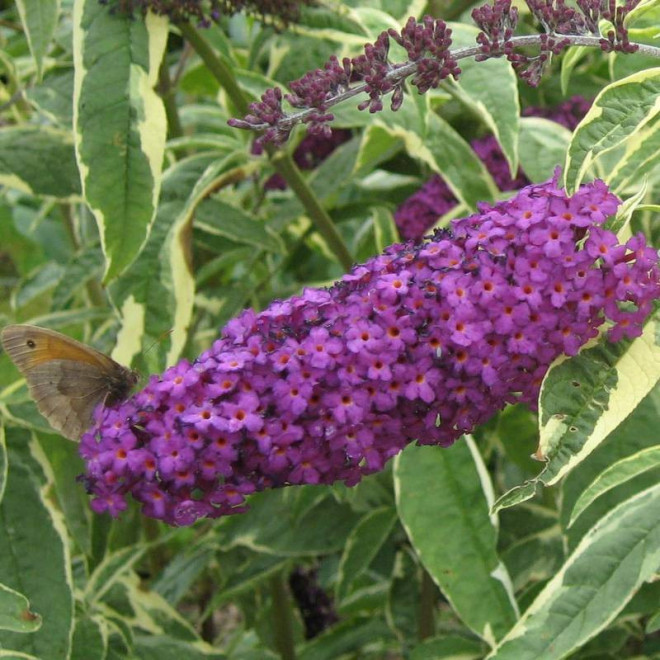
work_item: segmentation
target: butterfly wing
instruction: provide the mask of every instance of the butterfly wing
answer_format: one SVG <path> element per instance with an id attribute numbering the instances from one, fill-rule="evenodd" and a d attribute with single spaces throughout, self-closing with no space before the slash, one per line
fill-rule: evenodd
<path id="1" fill-rule="evenodd" d="M 100 352 L 57 332 L 28 325 L 9 325 L 2 330 L 2 345 L 26 379 L 30 393 L 41 413 L 53 427 L 69 439 L 78 440 L 80 436 L 91 424 L 95 406 L 104 401 L 115 402 L 124 398 L 137 380 L 136 374 Z"/>
<path id="2" fill-rule="evenodd" d="M 2 343 L 4 348 L 23 375 L 31 368 L 44 362 L 56 359 L 64 359 L 91 364 L 103 369 L 124 368 L 112 359 L 100 352 L 82 343 L 55 331 L 23 324 L 6 326 L 2 332 Z"/>
<path id="3" fill-rule="evenodd" d="M 110 390 L 108 379 L 102 371 L 90 364 L 65 360 L 53 360 L 34 366 L 26 377 L 30 393 L 40 412 L 49 422 L 52 427 L 71 440 L 77 441 L 85 430 L 91 425 L 94 411 L 97 405 L 105 400 Z"/>

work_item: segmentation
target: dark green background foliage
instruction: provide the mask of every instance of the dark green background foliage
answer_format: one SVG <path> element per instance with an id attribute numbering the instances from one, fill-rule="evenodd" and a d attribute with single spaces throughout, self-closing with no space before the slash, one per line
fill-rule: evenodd
<path id="1" fill-rule="evenodd" d="M 441 173 L 459 202 L 456 217 L 500 196 L 488 171 L 469 148 L 470 139 L 495 134 L 513 173 L 520 163 L 532 181 L 544 180 L 561 164 L 570 190 L 584 178 L 603 177 L 628 204 L 618 222 L 623 236 L 631 226 L 657 239 L 660 70 L 650 55 L 619 56 L 574 47 L 557 59 L 537 90 L 520 85 L 506 61 L 461 62 L 462 78 L 421 96 L 411 92 L 399 112 L 358 113 L 355 100 L 336 107 L 334 127 L 350 129 L 352 137 L 309 173 L 283 172 L 291 185 L 299 177 L 310 188 L 307 201 L 295 185 L 273 191 L 264 185 L 284 161 L 251 154 L 251 135 L 228 127 L 226 121 L 269 87 L 285 84 L 322 64 L 330 54 L 356 56 L 364 43 L 426 8 L 420 0 L 335 1 L 301 8 L 300 23 L 278 30 L 239 13 L 205 29 L 170 26 L 165 18 L 124 17 L 91 0 L 57 3 L 21 0 L 2 11 L 0 167 L 0 322 L 31 322 L 69 333 L 148 375 L 208 347 L 224 323 L 248 305 L 256 308 L 341 277 L 349 260 L 362 261 L 399 239 L 392 212 L 434 173 Z M 56 659 L 280 658 L 484 658 L 530 660 L 557 658 L 660 658 L 660 504 L 658 431 L 660 358 L 656 318 L 651 318 L 642 338 L 613 348 L 604 341 L 550 370 L 536 412 L 512 406 L 451 448 L 411 447 L 357 487 L 301 487 L 265 492 L 251 498 L 248 513 L 174 530 L 144 519 L 133 506 L 118 520 L 91 515 L 80 473 L 84 470 L 75 445 L 51 433 L 5 354 L 0 357 L 0 646 L 14 657 Z M 550 107 L 575 94 L 597 99 L 590 119 L 572 135 L 558 124 L 520 115 L 520 105 Z M 660 4 L 651 2 L 630 18 L 631 40 L 652 43 L 660 18 Z M 473 43 L 476 32 L 464 7 L 429 5 L 451 19 L 457 46 Z M 298 608 L 288 584 L 292 574 L 305 575 L 315 612 Z M 539 448 L 551 458 L 545 465 L 529 458 Z M 315 636 L 305 635 L 305 624 L 316 613 Z M 575 379 L 592 387 L 576 396 Z M 535 30 L 523 11 L 523 32 Z M 304 135 L 296 129 L 288 153 Z M 393 47 L 394 62 L 405 54 Z"/>

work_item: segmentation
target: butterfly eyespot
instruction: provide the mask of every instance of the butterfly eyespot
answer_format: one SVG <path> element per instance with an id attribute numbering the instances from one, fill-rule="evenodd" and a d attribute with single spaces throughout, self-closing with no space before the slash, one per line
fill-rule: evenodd
<path id="1" fill-rule="evenodd" d="M 30 339 L 26 341 L 28 348 L 35 348 L 36 346 L 34 340 Z"/>

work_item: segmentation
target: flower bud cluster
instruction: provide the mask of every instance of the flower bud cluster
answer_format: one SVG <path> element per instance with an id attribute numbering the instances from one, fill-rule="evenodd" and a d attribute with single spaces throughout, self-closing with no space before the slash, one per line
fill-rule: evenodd
<path id="1" fill-rule="evenodd" d="M 460 74 L 460 70 L 450 52 L 451 42 L 451 31 L 443 21 L 436 20 L 429 16 L 425 16 L 419 23 L 411 16 L 400 33 L 393 29 L 388 30 L 389 36 L 406 50 L 410 61 L 417 65 L 416 71 L 410 82 L 418 89 L 420 94 L 438 87 L 439 83 L 450 76 L 457 78 Z M 402 92 L 403 80 L 399 84 Z"/>
<path id="2" fill-rule="evenodd" d="M 639 46 L 630 43 L 625 21 L 629 13 L 639 4 L 640 0 L 628 0 L 621 6 L 617 7 L 616 0 L 577 0 L 577 8 L 569 7 L 564 0 L 525 0 L 531 12 L 545 31 L 539 37 L 539 53 L 533 56 L 516 50 L 512 40 L 519 13 L 509 0 L 495 0 L 493 6 L 483 6 L 473 10 L 472 17 L 481 30 L 476 39 L 482 53 L 475 58 L 479 61 L 504 55 L 511 63 L 518 75 L 531 86 L 537 86 L 549 64 L 552 55 L 558 55 L 571 44 L 570 38 L 558 38 L 562 35 L 578 36 L 585 35 L 601 35 L 597 25 L 601 19 L 609 21 L 613 27 L 599 43 L 604 52 L 616 51 L 630 53 L 637 51 Z"/>
<path id="3" fill-rule="evenodd" d="M 426 16 L 419 24 L 412 16 L 400 32 L 391 29 L 380 34 L 374 43 L 365 44 L 362 55 L 352 58 L 344 57 L 341 62 L 333 55 L 322 68 L 308 73 L 290 84 L 291 94 L 286 94 L 286 99 L 292 106 L 306 111 L 301 120 L 307 124 L 311 133 L 328 133 L 327 123 L 335 117 L 327 110 L 342 97 L 348 98 L 358 93 L 366 93 L 369 97 L 357 106 L 360 110 L 369 109 L 373 114 L 383 109 L 382 97 L 393 91 L 391 103 L 394 110 L 399 108 L 403 100 L 403 82 L 408 74 L 400 74 L 401 65 L 393 65 L 388 58 L 391 38 L 405 48 L 414 65 L 411 69 L 413 76 L 411 82 L 419 88 L 420 94 L 437 85 L 448 76 L 458 77 L 460 70 L 451 54 L 451 32 L 443 21 Z M 279 146 L 288 139 L 293 125 L 288 123 L 289 118 L 282 107 L 283 95 L 278 88 L 266 90 L 259 102 L 249 104 L 249 114 L 242 119 L 229 119 L 229 125 L 238 128 L 258 130 L 262 132 L 257 142 L 261 145 L 269 142 Z"/>
<path id="4" fill-rule="evenodd" d="M 174 525 L 187 525 L 202 517 L 216 517 L 245 510 L 244 496 L 255 491 L 298 484 L 358 483 L 364 475 L 381 470 L 388 460 L 410 442 L 448 446 L 510 402 L 524 401 L 534 405 L 547 366 L 562 353 L 574 355 L 606 319 L 612 320 L 611 337 L 636 336 L 660 291 L 657 254 L 637 235 L 623 245 L 601 225 L 620 203 L 601 181 L 586 185 L 570 198 L 552 181 L 525 188 L 511 200 L 480 208 L 477 214 L 454 222 L 451 231 L 437 232 L 428 243 L 392 245 L 381 255 L 357 266 L 330 289 L 305 289 L 302 295 L 274 302 L 259 314 L 249 309 L 224 327 L 221 337 L 192 363 L 182 360 L 117 408 L 97 410 L 95 426 L 82 436 L 80 451 L 87 465 L 85 478 L 95 511 L 119 514 L 129 493 L 142 504 L 144 514 Z"/>
<path id="5" fill-rule="evenodd" d="M 124 14 L 145 13 L 150 10 L 159 15 L 167 16 L 175 23 L 194 21 L 202 27 L 208 27 L 214 22 L 219 21 L 222 16 L 230 16 L 242 11 L 258 16 L 266 23 L 274 21 L 285 26 L 298 20 L 301 6 L 310 4 L 312 0 L 208 0 L 204 3 L 200 0 L 100 0 L 104 4 L 109 5 L 112 9 Z"/>
<path id="6" fill-rule="evenodd" d="M 298 606 L 305 630 L 305 639 L 312 639 L 316 637 L 339 620 L 333 601 L 328 594 L 318 583 L 318 568 L 310 568 L 296 567 L 289 577 L 289 587 L 293 598 Z"/>
<path id="7" fill-rule="evenodd" d="M 473 10 L 471 14 L 472 19 L 481 31 L 476 40 L 481 47 L 483 55 L 475 57 L 478 62 L 490 57 L 494 53 L 503 53 L 513 35 L 518 23 L 519 14 L 517 8 L 512 6 L 511 0 L 501 0 L 492 5 L 486 4 Z"/>
<path id="8" fill-rule="evenodd" d="M 624 53 L 635 53 L 640 47 L 636 44 L 632 44 L 629 39 L 628 31 L 625 24 L 628 14 L 639 4 L 641 0 L 626 0 L 623 5 L 617 6 L 616 0 L 582 0 L 593 9 L 597 2 L 601 9 L 601 17 L 612 24 L 613 29 L 608 31 L 605 38 L 600 41 L 603 52 L 612 52 L 616 51 Z M 592 12 L 596 15 L 596 10 Z"/>
<path id="9" fill-rule="evenodd" d="M 564 0 L 526 0 L 531 13 L 541 24 L 544 31 L 533 39 L 539 53 L 532 54 L 519 50 L 523 43 L 514 34 L 518 21 L 518 10 L 510 0 L 494 0 L 493 4 L 474 9 L 471 16 L 481 30 L 476 39 L 479 49 L 462 49 L 460 53 L 451 51 L 451 31 L 443 21 L 426 16 L 419 22 L 412 16 L 400 31 L 392 29 L 381 33 L 375 42 L 365 45 L 363 54 L 354 58 L 330 58 L 323 67 L 307 74 L 290 85 L 292 92 L 285 97 L 300 113 L 286 114 L 282 105 L 284 96 L 279 89 L 268 89 L 259 102 L 251 103 L 247 116 L 228 120 L 230 126 L 260 132 L 258 143 L 262 146 L 269 142 L 279 146 L 287 140 L 295 123 L 306 123 L 310 132 L 322 134 L 328 131 L 327 125 L 333 118 L 330 108 L 359 94 L 367 94 L 368 98 L 358 105 L 358 109 L 368 109 L 373 113 L 383 109 L 383 96 L 391 93 L 391 108 L 396 111 L 404 101 L 404 85 L 407 77 L 421 94 L 436 87 L 446 78 L 459 76 L 458 58 L 474 56 L 477 61 L 504 56 L 510 61 L 517 74 L 531 86 L 538 85 L 552 58 L 580 38 L 599 36 L 599 20 L 609 21 L 614 28 L 598 41 L 603 51 L 635 52 L 640 47 L 630 42 L 625 23 L 627 16 L 642 0 L 626 0 L 622 6 L 617 6 L 616 0 L 576 0 L 577 8 L 569 7 Z M 391 63 L 388 58 L 391 39 L 406 50 L 408 61 Z M 524 45 L 530 45 L 530 37 L 525 37 Z"/>

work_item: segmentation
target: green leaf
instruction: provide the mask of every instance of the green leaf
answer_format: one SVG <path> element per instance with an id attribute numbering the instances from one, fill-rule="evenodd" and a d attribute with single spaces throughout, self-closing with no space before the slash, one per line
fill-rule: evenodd
<path id="1" fill-rule="evenodd" d="M 202 617 L 209 616 L 220 607 L 225 604 L 234 602 L 238 599 L 247 598 L 256 591 L 265 586 L 270 578 L 287 570 L 290 565 L 290 560 L 265 554 L 249 553 L 246 559 L 245 552 L 233 549 L 222 554 L 223 571 L 228 573 L 226 580 L 222 582 L 222 588 L 215 592 L 214 596 L 207 604 Z"/>
<path id="2" fill-rule="evenodd" d="M 648 186 L 645 181 L 636 185 L 637 190 L 631 197 L 627 197 L 618 208 L 615 217 L 606 221 L 605 228 L 617 235 L 622 243 L 626 240 L 629 234 L 629 228 L 632 217 L 636 211 L 643 207 L 642 202 L 648 197 Z"/>
<path id="3" fill-rule="evenodd" d="M 412 649 L 410 660 L 441 660 L 445 658 L 448 660 L 479 660 L 484 657 L 484 646 L 476 640 L 467 638 L 463 636 L 446 634 L 448 635 L 440 635 L 426 640 Z"/>
<path id="4" fill-rule="evenodd" d="M 152 584 L 152 588 L 164 597 L 169 603 L 176 604 L 182 599 L 197 579 L 207 568 L 213 557 L 214 552 L 212 548 L 202 546 L 185 549 L 171 559 L 156 580 Z"/>
<path id="5" fill-rule="evenodd" d="M 660 446 L 650 447 L 623 459 L 615 463 L 598 476 L 582 494 L 574 506 L 568 526 L 571 526 L 584 510 L 599 497 L 606 492 L 646 471 L 660 467 Z"/>
<path id="6" fill-rule="evenodd" d="M 30 238 L 26 237 L 24 233 L 15 225 L 13 216 L 14 212 L 14 207 L 6 203 L 0 203 L 0 244 L 8 246 L 11 246 L 11 259 L 19 276 L 23 276 L 37 269 L 42 263 L 44 259 L 42 248 Z"/>
<path id="7" fill-rule="evenodd" d="M 648 619 L 646 627 L 645 632 L 649 635 L 660 630 L 660 611 L 659 611 Z"/>
<path id="8" fill-rule="evenodd" d="M 168 150 L 177 151 L 208 151 L 217 150 L 219 157 L 231 150 L 235 150 L 239 145 L 233 136 L 229 136 L 213 133 L 205 133 L 200 132 L 193 134 L 179 137 L 168 140 L 166 146 Z"/>
<path id="9" fill-rule="evenodd" d="M 427 4 L 426 0 L 382 0 L 382 9 L 389 14 L 398 19 L 402 24 L 410 16 L 420 16 Z"/>
<path id="10" fill-rule="evenodd" d="M 134 657 L 143 660 L 180 660 L 184 658 L 188 660 L 227 660 L 227 656 L 222 652 L 213 650 L 210 646 L 202 643 L 187 643 L 166 635 L 152 636 L 140 635 L 135 637 L 134 644 Z"/>
<path id="11" fill-rule="evenodd" d="M 495 660 L 551 660 L 564 657 L 578 648 L 610 623 L 642 584 L 656 573 L 660 560 L 660 485 L 656 484 L 626 501 L 606 515 L 583 539 L 559 572 L 546 586 L 520 620 L 487 658 Z"/>
<path id="12" fill-rule="evenodd" d="M 59 435 L 53 434 L 39 437 L 40 444 L 52 471 L 54 486 L 61 507 L 64 514 L 67 527 L 71 535 L 82 552 L 89 556 L 91 552 L 90 535 L 90 518 L 89 499 L 77 480 L 78 475 L 84 473 L 84 464 L 78 452 L 79 447 L 77 443 L 73 443 Z"/>
<path id="13" fill-rule="evenodd" d="M 70 660 L 90 660 L 90 658 L 97 658 L 102 659 L 106 657 L 107 651 L 108 621 L 100 617 L 87 617 L 77 618 L 75 622 L 75 627 L 72 642 L 71 655 Z"/>
<path id="14" fill-rule="evenodd" d="M 0 129 L 0 183 L 34 195 L 54 197 L 61 200 L 77 199 L 81 193 L 81 189 L 72 136 L 69 131 L 42 126 L 13 126 Z"/>
<path id="15" fill-rule="evenodd" d="M 358 139 L 352 139 L 337 148 L 316 168 L 311 172 L 308 178 L 308 184 L 328 212 L 337 205 L 341 192 L 355 183 L 355 164 L 360 144 Z M 278 232 L 300 216 L 304 211 L 300 200 L 294 196 L 279 206 L 270 226 Z"/>
<path id="16" fill-rule="evenodd" d="M 613 344 L 603 337 L 595 346 L 584 348 L 575 358 L 561 358 L 550 368 L 542 384 L 539 409 L 540 442 L 537 454 L 547 460 L 545 467 L 537 477 L 511 490 L 497 500 L 494 511 L 514 505 L 533 497 L 539 484 L 551 486 L 586 458 L 636 407 L 660 379 L 660 348 L 656 345 L 657 321 L 652 317 L 645 325 L 643 335 L 633 340 L 623 340 Z"/>
<path id="17" fill-rule="evenodd" d="M 400 26 L 394 17 L 378 8 L 365 6 L 366 3 L 357 6 L 350 14 L 358 23 L 365 33 L 368 42 L 374 40 L 384 31 L 391 29 L 398 29 Z M 391 49 L 396 49 L 400 48 L 397 44 L 392 44 Z M 390 54 L 390 58 L 397 61 L 399 58 Z"/>
<path id="18" fill-rule="evenodd" d="M 394 471 L 397 506 L 402 523 L 423 565 L 448 599 L 455 611 L 470 628 L 491 645 L 508 631 L 517 619 L 517 610 L 507 570 L 496 554 L 497 520 L 488 514 L 492 496 L 492 486 L 472 440 L 464 439 L 447 449 L 436 447 L 408 447 L 396 458 Z"/>
<path id="19" fill-rule="evenodd" d="M 65 269 L 57 263 L 52 261 L 47 261 L 16 287 L 13 292 L 12 301 L 12 307 L 16 310 L 21 310 L 34 301 L 39 297 L 57 285 Z"/>
<path id="20" fill-rule="evenodd" d="M 565 160 L 567 150 L 571 137 L 571 132 L 556 122 L 541 118 L 531 117 L 521 118 L 520 149 L 520 162 L 522 170 L 532 183 L 540 183 L 552 177 L 556 168 Z"/>
<path id="21" fill-rule="evenodd" d="M 72 326 L 79 326 L 91 322 L 106 322 L 112 318 L 111 313 L 107 308 L 98 308 L 90 307 L 88 308 L 82 308 L 62 310 L 47 313 L 42 315 L 31 317 L 28 323 L 54 329 L 65 329 Z"/>
<path id="22" fill-rule="evenodd" d="M 164 173 L 162 193 L 157 215 L 148 240 L 135 262 L 109 287 L 110 296 L 122 319 L 122 326 L 131 331 L 117 339 L 122 342 L 112 357 L 124 364 L 130 364 L 135 356 L 143 352 L 155 342 L 157 350 L 147 353 L 147 372 L 158 372 L 167 364 L 171 364 L 177 360 L 187 339 L 188 326 L 190 322 L 194 297 L 194 284 L 190 259 L 189 217 L 186 211 L 186 204 L 199 179 L 210 164 L 216 160 L 216 155 L 204 154 L 179 161 Z"/>
<path id="23" fill-rule="evenodd" d="M 411 547 L 405 547 L 396 553 L 394 565 L 387 595 L 386 617 L 390 627 L 402 644 L 407 644 L 407 641 L 416 638 L 420 629 L 420 617 L 426 614 L 421 611 L 420 602 L 422 587 L 422 582 L 427 580 L 427 576 L 422 577 L 422 571 Z M 435 591 L 435 586 L 431 586 L 430 590 Z M 341 615 L 344 610 L 340 610 Z"/>
<path id="24" fill-rule="evenodd" d="M 56 27 L 60 8 L 60 0 L 15 0 L 24 27 L 24 31 L 33 57 L 36 63 L 37 75 L 40 80 L 43 72 L 43 61 L 48 49 Z"/>
<path id="25" fill-rule="evenodd" d="M 588 455 L 629 415 L 660 379 L 660 348 L 656 345 L 657 321 L 651 318 L 645 325 L 643 334 L 634 340 L 612 343 L 603 338 L 595 347 L 585 349 L 573 359 L 560 362 L 550 369 L 543 382 L 539 401 L 540 453 L 549 459 L 543 473 L 543 484 L 552 485 Z"/>
<path id="26" fill-rule="evenodd" d="M 351 585 L 368 567 L 383 545 L 390 533 L 396 520 L 396 514 L 390 507 L 383 507 L 370 512 L 361 519 L 354 528 L 348 538 L 341 558 L 338 570 L 336 593 L 337 600 L 341 602 L 346 595 Z"/>
<path id="27" fill-rule="evenodd" d="M 660 15 L 660 6 L 657 0 L 642 0 L 628 15 L 626 19 L 626 27 L 642 27 L 646 25 L 655 28 L 658 24 L 658 19 Z"/>
<path id="28" fill-rule="evenodd" d="M 303 15 L 305 19 L 304 24 L 296 26 L 296 30 L 305 35 L 345 45 L 351 45 L 358 48 L 365 43 L 366 35 L 358 17 L 350 11 L 340 13 L 320 6 L 312 10 L 308 9 L 304 10 Z"/>
<path id="29" fill-rule="evenodd" d="M 496 513 L 503 509 L 515 506 L 533 498 L 536 494 L 538 487 L 538 483 L 536 479 L 526 481 L 522 484 L 512 488 L 496 500 L 492 508 L 492 512 Z"/>
<path id="30" fill-rule="evenodd" d="M 30 601 L 32 610 L 43 618 L 43 624 L 39 630 L 28 635 L 6 632 L 2 634 L 2 646 L 53 660 L 68 659 L 71 631 L 73 627 L 73 586 L 71 582 L 67 541 L 58 515 L 47 501 L 45 489 L 40 488 L 35 471 L 40 470 L 28 453 L 30 434 L 24 431 L 10 430 L 7 434 L 8 443 L 11 447 L 9 473 L 5 494 L 0 507 L 0 583 L 23 593 Z"/>
<path id="31" fill-rule="evenodd" d="M 376 252 L 381 253 L 389 246 L 399 241 L 398 231 L 392 214 L 388 209 L 378 206 L 373 209 L 373 230 L 375 238 Z"/>
<path id="32" fill-rule="evenodd" d="M 376 649 L 376 657 L 385 657 L 383 645 L 391 636 L 384 622 L 379 617 L 354 617 L 349 620 L 335 625 L 303 646 L 299 651 L 297 655 L 298 660 L 336 660 L 337 658 L 353 656 L 367 644 L 372 645 L 384 652 L 380 655 Z"/>
<path id="33" fill-rule="evenodd" d="M 74 6 L 74 53 L 75 75 L 74 111 L 77 155 L 86 199 L 96 218 L 107 263 L 105 277 L 106 281 L 112 280 L 132 262 L 147 238 L 155 213 L 159 192 L 166 133 L 166 120 L 162 101 L 153 90 L 167 39 L 167 19 L 150 13 L 144 18 L 108 11 L 107 7 L 95 2 L 77 2 Z"/>
<path id="34" fill-rule="evenodd" d="M 502 554 L 502 558 L 509 570 L 517 593 L 531 584 L 551 578 L 561 566 L 564 557 L 561 532 L 558 524 L 552 528 L 532 535 L 528 535 L 509 546 Z M 521 534 L 528 531 L 520 529 Z"/>
<path id="35" fill-rule="evenodd" d="M 391 134 L 389 130 L 384 127 L 377 124 L 372 124 L 363 130 L 358 156 L 355 165 L 356 174 L 364 172 L 365 173 L 371 172 L 377 165 L 393 157 L 397 152 L 401 150 L 401 142 L 398 138 Z"/>
<path id="36" fill-rule="evenodd" d="M 12 394 L 11 401 L 7 403 L 3 403 L 2 411 L 2 415 L 4 423 L 8 428 L 16 426 L 41 431 L 47 433 L 53 431 L 45 420 L 38 412 L 34 403 L 29 396 L 26 386 L 19 390 L 18 394 Z"/>
<path id="37" fill-rule="evenodd" d="M 457 199 L 471 208 L 475 208 L 478 201 L 492 201 L 496 193 L 496 188 L 490 175 L 482 162 L 464 139 L 445 121 L 433 112 L 428 112 L 426 119 L 426 127 L 420 130 L 405 128 L 398 124 L 387 126 L 391 135 L 401 138 L 409 155 L 425 163 L 435 172 L 441 174 Z"/>
<path id="38" fill-rule="evenodd" d="M 205 263 L 195 270 L 195 278 L 196 288 L 198 289 L 210 279 L 225 271 L 229 271 L 236 266 L 249 261 L 254 255 L 252 248 L 243 246 L 227 250 L 218 256 Z"/>
<path id="39" fill-rule="evenodd" d="M 8 475 L 8 461 L 5 434 L 5 429 L 4 424 L 0 423 L 0 502 L 2 501 L 5 491 Z"/>
<path id="40" fill-rule="evenodd" d="M 72 105 L 74 72 L 72 68 L 64 71 L 57 70 L 47 75 L 41 83 L 25 90 L 26 97 L 38 110 L 49 118 L 54 123 L 58 124 L 61 128 L 66 129 L 70 132 L 73 125 L 73 109 Z M 77 188 L 80 189 L 79 175 L 76 179 Z M 73 141 L 71 137 L 71 145 Z M 77 173 L 77 166 L 75 172 Z"/>
<path id="41" fill-rule="evenodd" d="M 191 624 L 180 614 L 156 591 L 144 589 L 137 574 L 133 572 L 125 572 L 106 594 L 103 599 L 105 606 L 113 608 L 121 616 L 130 617 L 133 626 L 156 635 L 167 635 L 173 638 L 189 642 L 201 641 Z"/>
<path id="42" fill-rule="evenodd" d="M 296 29 L 295 36 L 291 31 L 285 32 L 277 39 L 269 38 L 265 35 L 261 40 L 257 39 L 252 41 L 251 46 L 252 66 L 259 67 L 259 56 L 255 53 L 259 53 L 260 47 L 269 49 L 269 59 L 268 76 L 281 81 L 291 81 L 300 78 L 307 72 L 310 62 L 324 62 L 333 54 L 334 50 L 332 43 L 315 35 L 306 35 Z"/>
<path id="43" fill-rule="evenodd" d="M 38 630 L 42 624 L 42 620 L 41 616 L 32 612 L 27 598 L 18 592 L 5 586 L 0 583 L 0 630 L 7 630 L 20 633 L 29 633 Z"/>
<path id="44" fill-rule="evenodd" d="M 91 575 L 85 587 L 85 600 L 89 607 L 93 606 L 103 599 L 124 574 L 132 570 L 134 565 L 143 555 L 147 549 L 146 545 L 136 547 L 132 546 L 126 547 L 114 553 L 106 555 L 103 560 Z"/>
<path id="45" fill-rule="evenodd" d="M 241 135 L 237 135 L 235 130 L 227 125 L 227 120 L 231 116 L 226 109 L 219 106 L 205 104 L 201 105 L 192 104 L 181 107 L 181 120 L 185 129 L 192 130 L 199 133 L 210 132 L 218 136 L 222 135 L 236 145 L 246 143 L 241 139 Z"/>
<path id="46" fill-rule="evenodd" d="M 571 75 L 578 62 L 589 52 L 589 48 L 581 46 L 567 48 L 561 59 L 561 72 L 560 77 L 562 94 L 567 95 Z"/>
<path id="47" fill-rule="evenodd" d="M 62 271 L 52 296 L 51 309 L 62 309 L 68 305 L 72 299 L 90 280 L 95 279 L 102 273 L 103 263 L 103 256 L 101 250 L 96 247 L 91 247 L 82 251 L 71 259 Z"/>
<path id="48" fill-rule="evenodd" d="M 505 452 L 507 462 L 515 465 L 519 469 L 519 473 L 523 476 L 536 474 L 538 470 L 538 462 L 532 459 L 532 455 L 536 448 L 538 441 L 538 424 L 536 416 L 524 405 L 508 406 L 497 415 L 497 438 Z"/>
<path id="49" fill-rule="evenodd" d="M 237 207 L 217 199 L 205 199 L 197 208 L 195 215 L 196 220 L 195 224 L 196 228 L 217 236 L 221 236 L 239 244 L 248 245 L 261 250 L 283 254 L 284 250 L 281 240 L 261 221 Z"/>
<path id="50" fill-rule="evenodd" d="M 492 201 L 496 192 L 496 188 L 485 166 L 466 142 L 443 120 L 435 114 L 429 114 L 428 119 L 427 132 L 423 140 L 421 156 L 435 171 L 441 174 L 452 191 L 459 201 L 465 204 L 470 208 L 475 208 L 478 202 Z"/>
<path id="51" fill-rule="evenodd" d="M 614 161 L 612 169 L 606 173 L 606 178 L 613 192 L 617 193 L 639 185 L 640 181 L 654 170 L 660 161 L 660 116 L 656 116 L 639 129 L 632 138 L 626 142 L 625 149 L 619 158 Z"/>
<path id="52" fill-rule="evenodd" d="M 569 149 L 565 167 L 565 186 L 568 192 L 574 192 L 583 180 L 589 169 L 597 158 L 626 143 L 632 138 L 638 139 L 640 131 L 660 113 L 657 100 L 660 95 L 660 67 L 641 71 L 610 84 L 599 93 L 589 111 L 575 130 Z"/>
<path id="53" fill-rule="evenodd" d="M 505 156 L 511 174 L 515 177 L 518 167 L 518 144 L 520 104 L 518 97 L 517 78 L 510 63 L 504 59 L 494 59 L 478 62 L 468 58 L 460 61 L 461 74 L 455 88 L 458 98 L 480 118 L 493 133 Z M 458 23 L 451 23 L 453 46 L 473 46 L 479 31 L 477 27 Z"/>
<path id="54" fill-rule="evenodd" d="M 326 488 L 310 486 L 293 489 L 280 489 L 263 492 L 249 497 L 250 516 L 233 516 L 219 520 L 216 527 L 220 544 L 224 547 L 243 546 L 259 551 L 287 557 L 296 557 L 336 551 L 342 549 L 350 532 L 358 521 L 358 516 L 345 505 L 340 505 L 329 496 Z M 309 492 L 321 498 L 313 507 L 297 511 L 300 501 Z"/>

